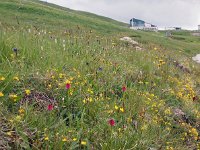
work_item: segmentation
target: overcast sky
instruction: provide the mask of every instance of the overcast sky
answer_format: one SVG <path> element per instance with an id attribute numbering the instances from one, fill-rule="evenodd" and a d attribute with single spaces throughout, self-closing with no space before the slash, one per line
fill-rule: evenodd
<path id="1" fill-rule="evenodd" d="M 124 22 L 129 23 L 129 20 L 134 17 L 134 18 L 141 19 L 145 21 L 156 25 L 159 27 L 168 27 L 175 26 L 184 28 L 189 29 L 197 29 L 197 25 L 200 24 L 200 0 L 46 0 L 48 2 L 57 4 L 66 7 L 73 9 L 86 11 L 105 16 Z"/>

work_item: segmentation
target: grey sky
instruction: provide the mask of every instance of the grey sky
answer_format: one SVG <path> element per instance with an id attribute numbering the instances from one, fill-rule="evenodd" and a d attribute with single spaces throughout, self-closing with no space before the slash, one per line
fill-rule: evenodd
<path id="1" fill-rule="evenodd" d="M 129 20 L 134 17 L 159 26 L 160 27 L 165 27 L 178 26 L 189 29 L 197 29 L 197 25 L 200 24 L 200 0 L 46 0 L 49 2 L 73 9 L 86 11 L 113 18 L 113 19 L 129 23 Z"/>

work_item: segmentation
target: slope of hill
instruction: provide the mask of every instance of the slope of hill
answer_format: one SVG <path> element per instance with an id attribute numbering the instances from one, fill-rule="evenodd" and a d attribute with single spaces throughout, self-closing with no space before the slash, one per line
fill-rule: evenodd
<path id="1" fill-rule="evenodd" d="M 56 5 L 33 1 L 22 1 L 13 0 L 9 1 L 1 1 L 0 4 L 1 16 L 0 14 L 1 21 L 5 16 L 9 17 L 5 20 L 7 24 L 18 25 L 33 25 L 39 27 L 43 26 L 47 27 L 51 27 L 54 26 L 54 28 L 66 28 L 74 26 L 81 26 L 92 29 L 95 29 L 99 31 L 105 31 L 109 32 L 114 31 L 123 30 L 123 26 L 127 26 L 126 25 L 117 21 L 104 17 L 99 16 L 84 12 L 76 11 L 74 11 L 70 9 L 65 9 L 61 7 L 53 7 Z"/>
<path id="2" fill-rule="evenodd" d="M 85 12 L 77 11 L 37 1 L 28 1 L 6 0 L 0 2 L 0 149 L 152 149 L 164 149 L 171 150 L 175 149 L 186 150 L 200 149 L 200 99 L 200 76 L 199 64 L 192 61 L 191 56 L 198 53 L 200 48 L 199 38 L 191 36 L 188 31 L 174 32 L 171 37 L 165 37 L 165 32 L 149 32 L 129 30 L 124 23 Z M 121 37 L 129 36 L 140 44 L 132 44 L 127 41 L 120 41 Z"/>

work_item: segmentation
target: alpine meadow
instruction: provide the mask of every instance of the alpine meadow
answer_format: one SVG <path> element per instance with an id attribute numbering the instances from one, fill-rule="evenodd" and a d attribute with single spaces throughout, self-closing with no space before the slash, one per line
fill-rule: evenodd
<path id="1" fill-rule="evenodd" d="M 0 150 L 19 150 L 23 149 L 44 150 L 80 150 L 84 149 L 93 150 L 191 150 L 200 150 L 200 64 L 191 59 L 200 52 L 200 37 L 191 35 L 191 31 L 184 30 L 178 31 L 171 31 L 171 36 L 166 36 L 165 30 L 156 32 L 129 29 L 129 24 L 124 23 L 105 17 L 86 12 L 73 10 L 52 4 L 35 0 L 0 0 Z"/>

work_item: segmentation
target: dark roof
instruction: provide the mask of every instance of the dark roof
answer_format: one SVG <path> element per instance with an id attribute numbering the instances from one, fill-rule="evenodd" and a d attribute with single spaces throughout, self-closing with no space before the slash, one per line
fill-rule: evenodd
<path id="1" fill-rule="evenodd" d="M 145 21 L 138 19 L 133 18 L 129 21 L 138 22 L 145 23 Z"/>

